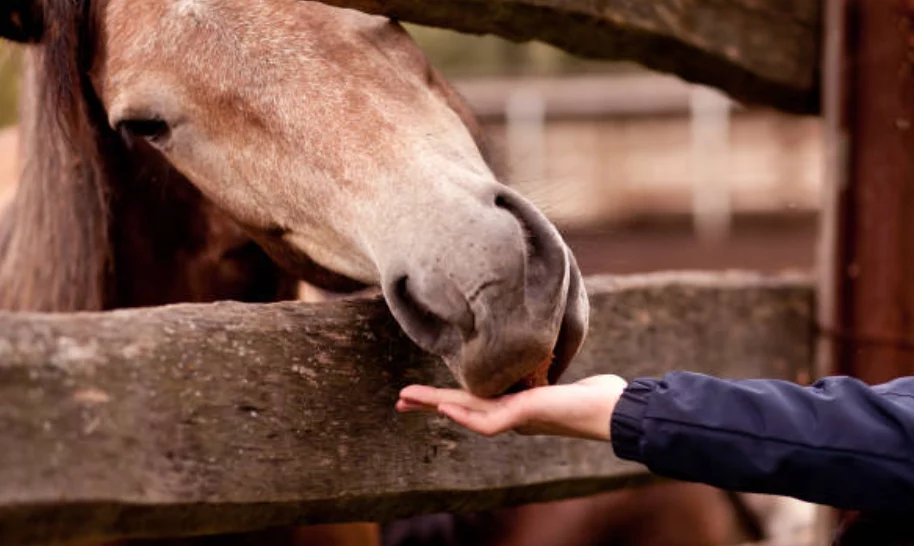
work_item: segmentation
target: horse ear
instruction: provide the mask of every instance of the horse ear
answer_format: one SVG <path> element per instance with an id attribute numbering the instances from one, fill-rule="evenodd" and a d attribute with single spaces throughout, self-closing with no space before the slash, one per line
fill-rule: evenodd
<path id="1" fill-rule="evenodd" d="M 42 0 L 2 0 L 4 5 L 0 6 L 0 37 L 10 40 L 23 43 L 39 43 L 43 37 L 45 25 Z"/>

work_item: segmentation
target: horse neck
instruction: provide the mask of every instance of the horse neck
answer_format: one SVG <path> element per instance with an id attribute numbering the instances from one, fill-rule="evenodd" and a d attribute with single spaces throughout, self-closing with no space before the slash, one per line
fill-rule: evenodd
<path id="1" fill-rule="evenodd" d="M 114 291 L 115 306 L 144 306 L 183 302 L 208 302 L 227 299 L 251 302 L 265 302 L 295 298 L 298 284 L 277 267 L 241 227 L 201 194 L 191 183 L 146 145 L 135 151 L 133 167 L 125 184 L 118 184 L 111 203 L 111 247 L 115 266 Z"/>
<path id="2" fill-rule="evenodd" d="M 239 226 L 204 198 L 187 180 L 150 149 L 133 149 L 126 160 L 118 159 L 128 152 L 105 143 L 102 135 L 92 131 L 70 131 L 100 140 L 73 142 L 61 128 L 52 105 L 40 104 L 41 86 L 53 85 L 36 72 L 33 58 L 26 63 L 20 142 L 23 169 L 16 195 L 0 221 L 0 309 L 55 312 L 93 310 L 227 299 L 263 302 L 294 297 L 297 284 L 275 266 Z"/>

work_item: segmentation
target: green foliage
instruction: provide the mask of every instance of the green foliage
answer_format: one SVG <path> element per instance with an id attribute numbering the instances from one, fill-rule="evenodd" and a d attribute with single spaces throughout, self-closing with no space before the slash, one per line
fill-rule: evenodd
<path id="1" fill-rule="evenodd" d="M 19 51 L 14 47 L 0 42 L 0 127 L 15 123 L 17 118 L 18 77 L 20 69 Z"/>

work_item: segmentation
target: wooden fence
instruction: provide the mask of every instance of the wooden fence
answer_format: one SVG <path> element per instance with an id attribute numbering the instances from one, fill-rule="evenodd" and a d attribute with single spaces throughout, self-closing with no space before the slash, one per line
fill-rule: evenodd
<path id="1" fill-rule="evenodd" d="M 0 314 L 0 446 L 0 544 L 39 544 L 60 539 L 169 536 L 250 530 L 285 524 L 377 520 L 429 512 L 480 509 L 576 496 L 622 487 L 647 478 L 643 468 L 616 460 L 605 444 L 519 436 L 485 439 L 426 415 L 396 415 L 393 408 L 399 388 L 411 382 L 449 383 L 445 365 L 418 350 L 401 332 L 381 300 L 354 300 L 317 304 L 287 303 L 260 305 L 225 303 L 72 315 Z M 797 276 L 763 277 L 749 273 L 661 275 L 591 278 L 588 282 L 592 303 L 592 331 L 568 378 L 611 372 L 634 378 L 684 368 L 730 377 L 758 376 L 805 380 L 810 377 L 814 345 L 814 290 L 808 279 Z"/>
<path id="2" fill-rule="evenodd" d="M 724 2 L 709 0 L 655 0 L 650 2 L 574 0 L 322 0 L 329 4 L 385 15 L 409 22 L 443 27 L 471 33 L 491 33 L 517 41 L 534 39 L 546 42 L 578 55 L 606 60 L 633 60 L 655 70 L 673 73 L 687 80 L 719 88 L 737 99 L 772 106 L 785 111 L 808 114 L 820 112 L 821 0 L 732 0 Z"/>

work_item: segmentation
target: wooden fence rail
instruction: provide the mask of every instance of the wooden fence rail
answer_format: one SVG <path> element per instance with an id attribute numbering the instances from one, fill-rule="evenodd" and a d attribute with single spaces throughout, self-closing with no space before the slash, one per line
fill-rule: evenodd
<path id="1" fill-rule="evenodd" d="M 817 0 L 658 0 L 644 2 L 625 0 L 397 0 L 320 0 L 326 3 L 392 17 L 405 21 L 479 34 L 491 33 L 517 41 L 540 40 L 562 48 L 575 55 L 602 59 L 633 60 L 655 70 L 673 73 L 687 80 L 717 87 L 739 100 L 771 106 L 790 112 L 812 114 L 820 111 L 821 1 Z"/>
<path id="2" fill-rule="evenodd" d="M 616 488 L 646 478 L 642 468 L 613 459 L 609 446 L 581 441 L 521 437 L 481 438 L 426 415 L 397 416 L 392 408 L 399 388 L 410 382 L 450 383 L 445 367 L 405 339 L 380 300 L 363 300 L 314 305 L 287 303 L 260 306 L 226 303 L 72 315 L 0 314 L 0 544 L 33 544 L 75 539 L 166 536 L 241 531 L 295 523 L 376 520 L 436 511 L 463 511 L 575 496 Z M 696 273 L 589 279 L 593 330 L 568 379 L 607 371 L 630 377 L 688 368 L 724 376 L 806 378 L 813 359 L 814 293 L 812 283 L 803 277 Z"/>

